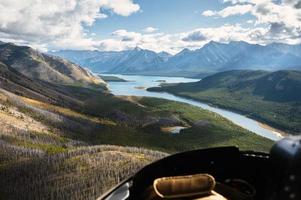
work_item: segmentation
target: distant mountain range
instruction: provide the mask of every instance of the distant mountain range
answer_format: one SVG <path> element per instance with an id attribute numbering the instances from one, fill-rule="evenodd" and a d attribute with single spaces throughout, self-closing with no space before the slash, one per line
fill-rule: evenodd
<path id="1" fill-rule="evenodd" d="M 239 69 L 265 70 L 272 71 L 284 69 L 295 70 L 301 70 L 301 45 L 293 45 L 274 43 L 264 46 L 255 44 L 251 44 L 242 41 L 236 42 L 231 42 L 227 44 L 211 41 L 199 49 L 193 50 L 185 49 L 175 55 L 171 55 L 165 52 L 157 53 L 149 50 L 145 50 L 137 47 L 136 49 L 117 52 L 87 51 L 64 50 L 51 53 L 51 54 L 63 57 L 88 68 L 95 72 L 121 73 L 126 74 L 163 75 L 178 76 L 200 76 L 228 70 Z"/>
<path id="2" fill-rule="evenodd" d="M 159 69 L 162 63 L 167 62 L 171 55 L 165 52 L 158 53 L 148 50 L 144 50 L 140 48 L 136 47 L 135 49 L 117 52 L 110 51 L 106 52 L 96 51 L 85 51 L 67 50 L 55 52 L 51 54 L 65 58 L 82 66 L 88 67 L 90 69 L 95 72 L 101 72 L 124 73 L 139 73 L 147 71 Z"/>
<path id="3" fill-rule="evenodd" d="M 64 84 L 97 85 L 101 84 L 105 84 L 103 80 L 89 71 L 89 70 L 83 68 L 78 65 L 64 59 L 57 57 L 47 55 L 39 52 L 29 47 L 23 46 L 18 46 L 11 43 L 0 43 L 0 61 L 1 65 L 6 67 L 10 72 L 12 67 L 14 69 L 25 76 L 33 80 L 40 80 L 52 83 Z"/>

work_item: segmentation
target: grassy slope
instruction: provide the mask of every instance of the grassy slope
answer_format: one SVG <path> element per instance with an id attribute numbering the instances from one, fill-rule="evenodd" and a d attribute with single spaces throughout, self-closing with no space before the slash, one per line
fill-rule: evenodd
<path id="1" fill-rule="evenodd" d="M 254 118 L 290 133 L 297 134 L 301 133 L 301 102 L 300 98 L 301 90 L 301 73 L 294 71 L 282 71 L 273 73 L 269 73 L 261 71 L 234 71 L 230 72 L 221 73 L 208 77 L 197 83 L 188 83 L 173 85 L 166 85 L 161 88 L 155 88 L 149 89 L 155 91 L 165 91 L 176 94 L 181 96 L 203 101 L 225 108 L 234 110 L 245 114 L 252 118 Z"/>

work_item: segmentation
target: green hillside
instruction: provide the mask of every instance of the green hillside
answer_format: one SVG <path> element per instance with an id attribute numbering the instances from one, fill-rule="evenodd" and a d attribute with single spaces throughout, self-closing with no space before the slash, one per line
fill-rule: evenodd
<path id="1" fill-rule="evenodd" d="M 301 71 L 279 71 L 275 72 L 257 71 L 251 71 L 237 70 L 218 73 L 214 75 L 209 76 L 198 82 L 192 83 L 184 83 L 172 85 L 165 85 L 162 87 L 148 89 L 152 91 L 165 91 L 197 100 L 208 102 L 221 107 L 231 109 L 245 114 L 251 117 L 293 134 L 299 134 L 301 131 Z"/>

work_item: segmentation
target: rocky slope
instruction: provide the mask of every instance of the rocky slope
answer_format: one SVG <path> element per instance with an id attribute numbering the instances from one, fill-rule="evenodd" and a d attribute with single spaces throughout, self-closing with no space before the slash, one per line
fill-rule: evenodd
<path id="1" fill-rule="evenodd" d="M 15 69 L 24 75 L 32 79 L 38 79 L 53 83 L 66 84 L 98 85 L 104 85 L 105 83 L 102 79 L 97 76 L 93 75 L 90 71 L 83 68 L 62 58 L 50 56 L 39 52 L 29 47 L 23 46 L 17 46 L 11 43 L 4 43 L 0 45 L 0 62 L 1 62 Z"/>

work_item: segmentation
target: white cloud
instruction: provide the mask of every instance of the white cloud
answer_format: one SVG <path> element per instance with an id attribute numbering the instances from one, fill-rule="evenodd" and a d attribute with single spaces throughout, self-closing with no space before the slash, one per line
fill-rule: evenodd
<path id="1" fill-rule="evenodd" d="M 197 49 L 212 40 L 215 41 L 225 43 L 232 41 L 244 41 L 255 44 L 265 44 L 279 41 L 279 37 L 271 37 L 270 32 L 270 26 L 262 27 L 245 27 L 239 24 L 232 25 L 230 24 L 223 25 L 225 26 L 206 28 L 200 28 L 185 32 L 171 34 L 161 33 L 141 33 L 128 31 L 123 29 L 117 30 L 112 33 L 113 38 L 103 40 L 99 42 L 97 48 L 101 50 L 110 51 L 119 51 L 128 49 L 132 49 L 138 46 L 144 49 L 152 50 L 157 52 L 166 51 L 172 54 L 174 54 L 180 51 L 184 48 Z M 301 42 L 301 38 L 292 40 L 291 38 L 284 38 L 282 37 L 280 41 L 290 43 L 294 43 Z"/>
<path id="2" fill-rule="evenodd" d="M 283 0 L 284 4 L 289 4 L 295 7 L 295 8 L 299 8 L 300 10 L 301 6 L 301 0 Z"/>
<path id="3" fill-rule="evenodd" d="M 124 42 L 120 40 L 114 39 L 104 39 L 106 40 L 99 41 L 99 43 L 97 47 L 99 50 L 106 51 L 119 51 L 132 48 L 132 46 L 131 44 L 127 44 Z"/>
<path id="4" fill-rule="evenodd" d="M 215 16 L 224 17 L 222 18 L 228 17 L 234 15 L 243 15 L 250 12 L 253 8 L 253 6 L 251 5 L 233 5 L 235 6 L 230 6 L 220 11 L 214 11 L 208 10 L 203 12 L 202 15 L 205 16 L 209 17 L 211 16 Z"/>
<path id="5" fill-rule="evenodd" d="M 100 41 L 99 49 L 102 50 L 123 50 L 135 48 L 137 46 L 138 46 L 145 49 L 149 49 L 157 52 L 162 51 L 162 50 L 172 52 L 171 47 L 175 44 L 172 42 L 175 42 L 181 39 L 172 39 L 173 35 L 166 34 L 162 33 L 147 33 L 143 34 L 141 33 L 128 31 L 123 29 L 122 29 L 114 31 L 111 35 L 113 36 L 113 38 L 107 39 Z"/>
<path id="6" fill-rule="evenodd" d="M 84 26 L 92 26 L 95 20 L 105 18 L 108 16 L 101 12 L 101 9 L 107 9 L 119 15 L 127 16 L 139 10 L 139 5 L 132 2 L 132 0 L 25 0 L 0 0 L 0 31 L 2 40 L 23 40 L 29 43 L 43 44 L 47 43 L 50 47 L 87 48 L 93 48 L 94 41 L 90 38 L 87 38 L 84 32 Z"/>
<path id="7" fill-rule="evenodd" d="M 148 33 L 152 33 L 157 31 L 159 29 L 152 27 L 148 27 L 144 29 L 143 32 Z"/>
<path id="8" fill-rule="evenodd" d="M 182 39 L 183 41 L 188 42 L 194 42 L 203 41 L 207 39 L 203 34 L 201 31 L 194 31 L 190 33 L 189 33 L 184 37 Z"/>
<path id="9" fill-rule="evenodd" d="M 211 16 L 215 16 L 217 13 L 214 11 L 211 10 L 207 10 L 203 12 L 202 15 L 205 16 L 210 17 Z"/>
<path id="10" fill-rule="evenodd" d="M 137 4 L 135 4 L 131 1 L 133 0 L 100 0 L 101 3 L 102 1 L 102 6 L 106 7 L 106 8 L 110 9 L 115 13 L 124 16 L 128 16 L 135 12 L 137 12 L 140 8 L 141 7 Z"/>
<path id="11" fill-rule="evenodd" d="M 266 34 L 264 33 L 268 30 L 267 29 L 261 28 L 249 29 L 251 28 L 244 28 L 242 27 L 238 24 L 234 25 L 225 25 L 220 27 L 212 28 L 202 28 L 194 30 L 192 33 L 199 33 L 201 35 L 207 39 L 201 42 L 206 43 L 211 40 L 219 42 L 241 41 L 244 41 L 252 43 L 263 43 L 263 41 L 260 41 L 260 38 L 254 37 L 254 33 L 261 34 Z M 188 35 L 191 34 L 189 32 Z"/>
<path id="12" fill-rule="evenodd" d="M 264 25 L 269 26 L 269 31 L 266 36 L 266 38 L 272 41 L 277 40 L 284 42 L 296 43 L 296 42 L 300 41 L 301 35 L 301 6 L 299 9 L 298 5 L 301 1 L 285 1 L 280 4 L 276 4 L 271 1 L 260 2 L 257 0 L 253 0 L 255 4 L 252 13 L 256 18 L 256 25 Z"/>
<path id="13" fill-rule="evenodd" d="M 127 30 L 121 29 L 116 31 L 115 30 L 112 34 L 112 36 L 113 36 L 117 37 L 122 39 L 121 40 L 125 42 L 132 41 L 137 41 L 141 38 L 141 34 L 140 33 L 132 32 L 128 32 Z"/>
<path id="14" fill-rule="evenodd" d="M 241 4 L 245 3 L 249 3 L 253 0 L 226 0 L 222 1 L 225 3 L 229 2 L 233 4 L 239 4 L 237 3 Z"/>
<path id="15" fill-rule="evenodd" d="M 217 13 L 222 17 L 226 17 L 234 15 L 243 15 L 251 11 L 253 7 L 252 5 L 233 5 L 235 6 L 228 7 Z"/>

